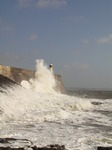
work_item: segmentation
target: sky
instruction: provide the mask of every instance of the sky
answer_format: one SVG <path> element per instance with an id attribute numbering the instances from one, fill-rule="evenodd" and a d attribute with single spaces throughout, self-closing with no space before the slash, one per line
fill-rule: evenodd
<path id="1" fill-rule="evenodd" d="M 45 63 L 49 66 L 50 63 L 53 63 L 54 73 L 62 75 L 62 79 L 65 87 L 88 88 L 108 89 L 112 89 L 112 0 L 0 0 L 0 64 L 10 66 L 35 70 L 35 59 L 44 59 Z"/>

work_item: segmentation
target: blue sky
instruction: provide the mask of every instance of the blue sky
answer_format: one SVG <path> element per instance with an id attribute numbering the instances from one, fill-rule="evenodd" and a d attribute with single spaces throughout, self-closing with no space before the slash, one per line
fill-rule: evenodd
<path id="1" fill-rule="evenodd" d="M 57 74 L 61 74 L 65 86 L 68 87 L 93 88 L 101 88 L 112 89 L 112 0 L 0 0 L 0 64 L 13 66 L 21 68 L 35 69 L 35 59 L 44 59 L 45 63 L 48 64 L 53 63 L 54 67 L 54 72 Z"/>

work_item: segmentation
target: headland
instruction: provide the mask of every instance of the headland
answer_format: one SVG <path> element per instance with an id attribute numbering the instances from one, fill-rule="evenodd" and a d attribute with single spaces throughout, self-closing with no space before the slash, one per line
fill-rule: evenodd
<path id="1" fill-rule="evenodd" d="M 26 69 L 13 67 L 9 66 L 4 66 L 0 64 L 0 75 L 4 76 L 17 83 L 18 84 L 20 84 L 22 80 L 27 80 L 28 82 L 30 78 L 34 78 L 35 76 L 35 71 Z M 61 93 L 65 93 L 65 91 L 61 76 L 62 75 L 59 75 L 55 74 L 54 76 L 57 83 L 57 87 L 56 87 Z M 1 80 L 0 82 L 2 82 Z"/>

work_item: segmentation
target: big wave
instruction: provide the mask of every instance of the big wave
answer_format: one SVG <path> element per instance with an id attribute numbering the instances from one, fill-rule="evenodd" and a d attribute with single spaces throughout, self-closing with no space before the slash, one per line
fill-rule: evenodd
<path id="1" fill-rule="evenodd" d="M 77 111 L 84 111 L 92 108 L 92 104 L 91 104 L 90 100 L 67 95 L 68 94 L 60 94 L 62 93 L 55 91 L 56 83 L 53 73 L 52 73 L 44 62 L 44 60 L 37 60 L 36 63 L 36 69 L 35 78 L 31 79 L 28 81 L 22 81 L 21 86 L 15 85 L 11 87 L 2 88 L 2 92 L 0 92 L 0 108 L 1 122 L 13 120 L 20 121 L 39 121 L 37 122 L 44 121 L 65 120 L 71 116 L 72 112 Z"/>

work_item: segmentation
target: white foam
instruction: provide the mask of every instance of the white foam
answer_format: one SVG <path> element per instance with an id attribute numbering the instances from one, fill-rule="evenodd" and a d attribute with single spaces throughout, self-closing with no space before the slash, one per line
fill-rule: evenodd
<path id="1" fill-rule="evenodd" d="M 72 111 L 81 110 L 86 110 L 91 108 L 92 106 L 89 100 L 80 100 L 79 98 L 73 97 L 70 96 L 57 93 L 58 94 L 42 93 L 38 93 L 30 89 L 26 89 L 16 86 L 17 87 L 9 88 L 9 86 L 6 90 L 7 93 L 0 93 L 0 108 L 3 113 L 5 116 L 3 117 L 10 119 L 15 119 L 19 120 L 20 118 L 24 120 L 30 120 L 28 119 L 40 121 L 49 120 L 55 120 L 67 118 Z"/>
<path id="2" fill-rule="evenodd" d="M 32 78 L 28 81 L 22 81 L 21 84 L 22 86 L 28 89 L 30 88 L 31 89 L 34 91 L 37 91 L 39 93 L 55 93 L 55 92 L 54 88 L 56 87 L 56 83 L 53 73 L 49 70 L 47 66 L 45 65 L 44 60 L 36 60 L 36 69 L 35 78 Z"/>
<path id="3" fill-rule="evenodd" d="M 75 97 L 70 96 L 56 92 L 55 89 L 56 84 L 54 76 L 50 71 L 46 65 L 45 65 L 43 60 L 36 60 L 37 64 L 36 69 L 35 78 L 28 81 L 22 81 L 21 86 L 22 84 L 23 88 L 19 86 L 15 86 L 11 88 L 7 87 L 6 89 L 1 89 L 5 92 L 4 93 L 0 93 L 0 108 L 3 113 L 2 118 L 6 119 L 27 120 L 34 120 L 38 121 L 51 120 L 57 120 L 64 119 L 68 118 L 70 114 L 72 111 L 81 110 L 87 110 L 93 107 L 89 99 L 82 99 Z"/>
<path id="4" fill-rule="evenodd" d="M 21 85 L 24 87 L 19 86 L 7 87 L 3 89 L 0 89 L 4 92 L 0 92 L 0 131 L 2 137 L 7 137 L 27 138 L 33 141 L 38 141 L 37 145 L 46 145 L 54 143 L 54 144 L 58 143 L 59 144 L 64 144 L 71 149 L 73 149 L 73 141 L 75 141 L 75 145 L 80 148 L 80 140 L 78 143 L 76 138 L 84 140 L 82 136 L 86 131 L 82 131 L 82 126 L 81 124 L 89 118 L 94 117 L 98 117 L 85 110 L 92 110 L 93 107 L 89 99 L 80 98 L 59 93 L 55 91 L 56 83 L 53 74 L 49 70 L 47 66 L 45 65 L 43 60 L 37 60 L 37 67 L 36 71 L 35 78 L 28 81 L 22 81 Z M 79 131 L 73 126 L 69 126 L 69 124 L 77 125 L 81 126 Z M 28 130 L 27 125 L 25 128 L 24 125 L 34 124 L 34 128 L 32 127 Z M 54 124 L 46 124 L 50 121 L 54 122 Z M 43 129 L 39 131 L 39 127 L 40 129 L 42 124 Z M 60 124 L 55 124 L 58 122 Z M 89 137 L 89 132 L 87 138 Z"/>

